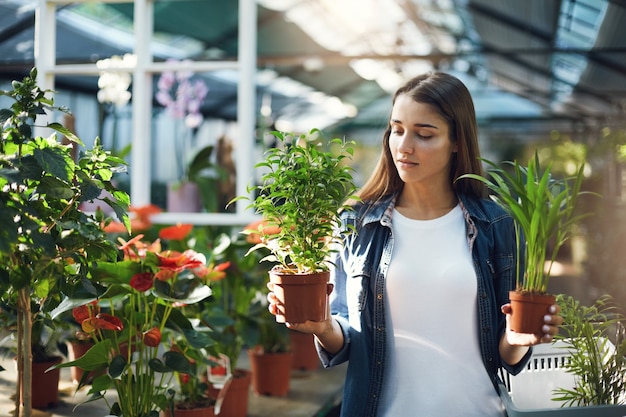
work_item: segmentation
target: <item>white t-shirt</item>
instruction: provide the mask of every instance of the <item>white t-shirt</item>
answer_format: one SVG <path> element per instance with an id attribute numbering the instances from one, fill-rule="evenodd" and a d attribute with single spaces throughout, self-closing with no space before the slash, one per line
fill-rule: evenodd
<path id="1" fill-rule="evenodd" d="M 438 219 L 424 221 L 408 219 L 395 210 L 392 216 L 394 247 L 386 283 L 386 302 L 388 342 L 386 372 L 380 407 L 380 415 L 386 417 L 504 417 L 504 409 L 483 364 L 480 353 L 477 329 L 477 280 L 465 233 L 465 223 L 461 207 L 457 207 Z"/>

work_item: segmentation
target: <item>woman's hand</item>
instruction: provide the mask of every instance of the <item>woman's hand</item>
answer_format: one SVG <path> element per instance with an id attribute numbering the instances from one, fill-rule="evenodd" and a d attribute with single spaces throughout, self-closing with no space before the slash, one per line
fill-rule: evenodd
<path id="1" fill-rule="evenodd" d="M 509 344 L 513 346 L 530 346 L 542 343 L 548 343 L 552 342 L 555 335 L 559 333 L 559 328 L 563 323 L 563 318 L 560 314 L 560 307 L 556 304 L 549 307 L 549 314 L 544 315 L 544 324 L 542 328 L 543 333 L 537 334 L 523 334 L 512 331 L 510 327 L 511 305 L 507 303 L 501 307 L 502 313 L 506 314 L 506 339 Z"/>

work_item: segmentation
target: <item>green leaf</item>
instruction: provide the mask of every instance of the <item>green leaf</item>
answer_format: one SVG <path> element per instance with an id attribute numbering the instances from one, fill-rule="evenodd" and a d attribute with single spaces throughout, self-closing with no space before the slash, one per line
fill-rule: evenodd
<path id="1" fill-rule="evenodd" d="M 69 156 L 66 152 L 61 151 L 58 147 L 47 147 L 43 148 L 38 148 L 34 150 L 33 154 L 35 158 L 44 171 L 49 174 L 58 178 L 62 181 L 69 183 L 72 177 L 73 171 Z"/>
<path id="2" fill-rule="evenodd" d="M 109 368 L 109 374 L 111 378 L 116 379 L 120 377 L 124 371 L 127 365 L 127 360 L 121 355 L 116 355 L 111 361 Z"/>
<path id="3" fill-rule="evenodd" d="M 66 128 L 61 124 L 56 122 L 52 122 L 54 123 L 49 123 L 47 126 L 52 129 L 60 133 L 66 137 L 69 140 L 81 146 L 84 146 L 83 142 L 70 130 Z"/>
<path id="4" fill-rule="evenodd" d="M 209 347 L 215 343 L 214 339 L 211 336 L 212 333 L 209 331 L 198 331 L 194 329 L 184 329 L 183 332 L 185 338 L 191 347 L 198 349 Z"/>
<path id="5" fill-rule="evenodd" d="M 95 394 L 85 402 L 90 402 L 102 399 L 104 395 L 100 393 L 103 392 L 113 387 L 113 379 L 107 374 L 97 376 L 92 382 L 90 392 Z"/>
<path id="6" fill-rule="evenodd" d="M 41 181 L 37 191 L 41 194 L 45 194 L 47 198 L 55 199 L 62 200 L 60 199 L 69 200 L 74 197 L 74 192 L 68 185 L 68 184 L 55 177 L 45 176 Z"/>
<path id="7" fill-rule="evenodd" d="M 173 370 L 173 369 L 166 366 L 162 361 L 157 358 L 153 358 L 149 360 L 148 364 L 150 368 L 156 372 L 162 373 L 166 373 L 174 371 Z"/>
<path id="8" fill-rule="evenodd" d="M 90 371 L 93 370 L 102 369 L 108 365 L 108 358 L 112 345 L 110 340 L 104 340 L 95 344 L 81 357 L 73 361 L 64 362 L 56 366 L 58 368 L 62 368 L 74 366 Z M 111 365 L 113 366 L 114 361 L 118 366 L 121 361 L 114 359 Z M 119 356 L 118 357 L 125 361 L 123 365 L 124 367 L 126 362 L 123 357 Z M 112 375 L 115 375 L 115 371 L 110 371 Z M 119 375 L 118 373 L 114 378 Z"/>
<path id="9" fill-rule="evenodd" d="M 165 352 L 163 356 L 165 364 L 168 368 L 172 369 L 177 372 L 185 373 L 190 374 L 195 374 L 195 367 L 186 359 L 184 355 L 179 352 L 173 351 Z"/>

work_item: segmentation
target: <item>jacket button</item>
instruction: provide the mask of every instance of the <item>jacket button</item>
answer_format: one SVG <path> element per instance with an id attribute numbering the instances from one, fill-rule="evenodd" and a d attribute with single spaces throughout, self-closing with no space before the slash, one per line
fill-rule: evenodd
<path id="1" fill-rule="evenodd" d="M 382 300 L 382 294 L 377 294 L 377 298 L 378 300 Z"/>
<path id="2" fill-rule="evenodd" d="M 485 326 L 484 328 L 483 326 L 483 332 L 485 333 L 489 333 L 490 329 L 490 327 L 489 326 Z"/>

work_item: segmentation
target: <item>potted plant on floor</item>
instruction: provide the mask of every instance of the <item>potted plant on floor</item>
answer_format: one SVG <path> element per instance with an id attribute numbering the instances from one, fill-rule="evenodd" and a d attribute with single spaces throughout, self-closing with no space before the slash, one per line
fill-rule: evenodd
<path id="1" fill-rule="evenodd" d="M 537 151 L 529 162 L 527 168 L 514 161 L 504 162 L 513 170 L 509 172 L 492 161 L 483 160 L 490 168 L 488 177 L 472 174 L 461 175 L 459 179 L 469 178 L 481 181 L 494 193 L 493 197 L 514 219 L 518 250 L 517 277 L 521 277 L 520 271 L 524 270 L 523 279 L 517 282 L 517 288 L 509 293 L 512 307 L 511 329 L 519 333 L 540 334 L 544 316 L 548 313 L 549 306 L 555 304 L 556 296 L 548 293 L 548 285 L 552 266 L 562 245 L 569 239 L 576 224 L 589 214 L 578 214 L 575 209 L 579 196 L 586 193 L 581 190 L 584 174 L 584 164 L 579 167 L 572 178 L 557 179 L 552 176 L 550 163 L 545 170 L 541 168 Z"/>
<path id="2" fill-rule="evenodd" d="M 58 395 L 60 375 L 58 370 L 47 372 L 52 366 L 61 362 L 63 358 L 59 349 L 62 335 L 56 328 L 56 324 L 42 313 L 39 313 L 37 304 L 33 304 L 32 309 L 34 313 L 32 322 L 30 350 L 32 354 L 32 380 L 30 392 L 32 396 L 31 404 L 33 408 L 42 410 L 57 406 L 59 399 Z M 3 356 L 15 359 L 18 345 L 16 338 L 17 313 L 12 303 L 1 303 L 0 308 L 0 321 L 4 330 L 7 330 L 7 335 L 0 343 L 0 351 Z"/>
<path id="3" fill-rule="evenodd" d="M 276 317 L 277 322 L 303 322 L 307 320 L 321 321 L 327 314 L 329 287 L 329 256 L 335 246 L 349 230 L 342 230 L 338 227 L 341 210 L 350 209 L 346 199 L 354 198 L 355 187 L 351 173 L 353 169 L 345 164 L 353 153 L 350 142 L 336 138 L 324 143 L 320 130 L 314 129 L 307 134 L 295 135 L 279 132 L 272 132 L 277 140 L 277 146 L 266 153 L 266 159 L 255 166 L 265 171 L 261 178 L 261 183 L 248 189 L 253 198 L 250 207 L 264 219 L 257 230 L 247 232 L 259 234 L 261 242 L 253 247 L 251 252 L 264 247 L 271 253 L 264 260 L 276 263 L 270 272 L 270 279 L 281 305 L 279 313 Z"/>
<path id="4" fill-rule="evenodd" d="M 253 391 L 256 395 L 275 396 L 285 396 L 289 392 L 293 357 L 288 328 L 279 324 L 269 312 L 265 302 L 257 302 L 251 308 L 251 314 L 254 318 L 259 330 L 259 337 L 255 344 L 248 348 L 248 355 L 251 370 Z"/>
<path id="5" fill-rule="evenodd" d="M 185 367 L 180 368 L 175 372 L 177 387 L 168 389 L 168 405 L 164 415 L 167 417 L 212 417 L 216 415 L 216 400 L 208 395 L 209 386 L 202 378 L 205 369 L 211 364 L 206 349 L 202 348 L 196 348 L 188 343 L 184 338 L 178 337 L 172 344 L 172 350 L 181 354 L 185 359 L 184 363 Z"/>
<path id="6" fill-rule="evenodd" d="M 266 289 L 267 268 L 260 264 L 255 256 L 245 256 L 251 245 L 235 227 L 197 227 L 192 237 L 195 247 L 211 248 L 211 255 L 208 263 L 217 265 L 210 277 L 212 294 L 205 302 L 183 307 L 187 316 L 196 319 L 213 330 L 214 344 L 208 348 L 215 362 L 208 370 L 209 394 L 216 399 L 224 388 L 224 380 L 231 377 L 220 407 L 220 413 L 232 417 L 246 417 L 248 410 L 248 403 L 251 374 L 249 369 L 238 366 L 245 346 L 249 346 L 258 340 L 258 327 L 250 313 L 250 307 L 254 300 L 264 296 L 262 292 Z M 253 254 L 260 256 L 261 250 Z"/>
<path id="7" fill-rule="evenodd" d="M 111 181 L 113 174 L 125 168 L 124 161 L 104 150 L 97 139 L 93 148 L 85 150 L 75 162 L 72 156 L 72 146 L 62 145 L 55 135 L 45 138 L 34 133 L 37 129 L 60 133 L 76 146 L 84 146 L 81 140 L 58 123 L 37 124 L 38 117 L 62 109 L 55 106 L 49 91 L 43 91 L 36 84 L 37 72 L 34 68 L 22 81 L 12 81 L 13 90 L 0 92 L 12 101 L 12 107 L 0 110 L 0 121 L 2 128 L 0 139 L 0 254 L 0 300 L 12 306 L 17 314 L 18 376 L 15 404 L 18 415 L 30 416 L 32 403 L 30 387 L 32 358 L 31 341 L 34 315 L 45 315 L 59 303 L 63 294 L 72 293 L 76 284 L 86 278 L 92 261 L 104 259 L 114 259 L 117 253 L 114 245 L 110 243 L 101 227 L 104 218 L 101 211 L 89 215 L 80 210 L 80 203 L 99 197 L 104 190 L 108 192 L 107 202 L 113 209 L 117 217 L 128 227 L 127 211 L 129 196 L 115 187 Z M 32 310 L 33 305 L 37 306 L 37 311 Z"/>

